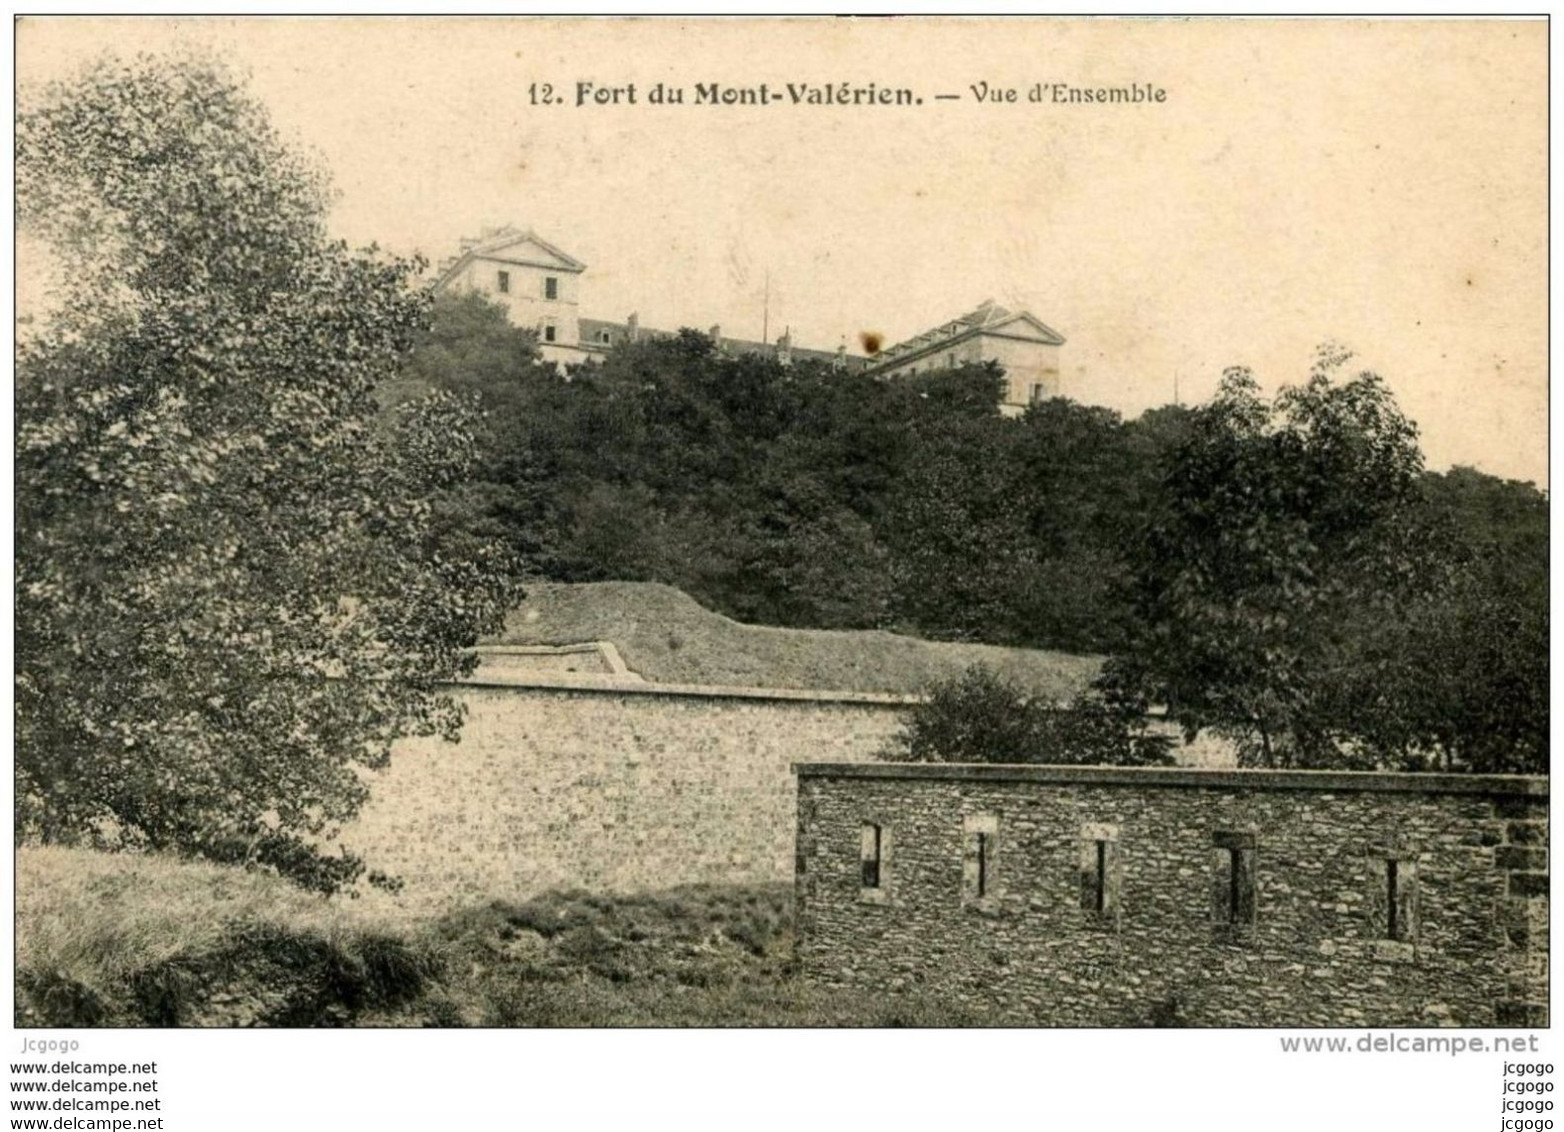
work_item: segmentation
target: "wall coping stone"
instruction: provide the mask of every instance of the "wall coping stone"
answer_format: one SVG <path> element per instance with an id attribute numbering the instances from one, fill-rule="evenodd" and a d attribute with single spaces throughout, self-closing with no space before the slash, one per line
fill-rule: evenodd
<path id="1" fill-rule="evenodd" d="M 603 660 L 613 674 L 632 680 L 643 679 L 628 668 L 614 643 L 606 640 L 599 640 L 559 645 L 480 644 L 470 650 L 480 657 L 529 656 L 558 656 L 593 655 Z"/>
<path id="2" fill-rule="evenodd" d="M 1548 776 L 1305 770 L 1083 766 L 1065 765 L 884 762 L 855 764 L 800 762 L 792 765 L 798 778 L 844 778 L 1111 785 L 1340 792 L 1417 793 L 1549 797 Z"/>
<path id="3" fill-rule="evenodd" d="M 606 640 L 592 640 L 559 645 L 484 643 L 471 647 L 478 657 L 596 655 L 607 663 L 610 673 L 497 673 L 480 671 L 450 683 L 469 686 L 531 688 L 554 690 L 593 690 L 611 693 L 637 692 L 713 698 L 746 698 L 807 702 L 872 704 L 911 707 L 929 702 L 927 693 L 870 692 L 840 689 L 793 689 L 738 685 L 700 685 L 653 682 L 628 667 L 614 642 Z M 1167 723 L 1171 719 L 1165 708 L 1154 706 L 1145 711 L 1145 718 L 1151 723 Z"/>
<path id="4" fill-rule="evenodd" d="M 630 678 L 608 674 L 517 673 L 484 673 L 480 671 L 460 680 L 449 682 L 448 686 L 503 688 L 623 695 L 678 697 L 700 699 L 733 699 L 828 704 L 851 704 L 905 708 L 923 703 L 926 698 L 918 695 L 840 690 L 824 690 L 642 682 Z"/>

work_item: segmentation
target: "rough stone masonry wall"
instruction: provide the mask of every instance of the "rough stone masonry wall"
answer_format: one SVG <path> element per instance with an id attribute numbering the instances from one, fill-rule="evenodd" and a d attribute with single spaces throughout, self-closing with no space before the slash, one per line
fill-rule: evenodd
<path id="1" fill-rule="evenodd" d="M 905 697 L 657 687 L 550 687 L 522 686 L 463 687 L 459 693 L 470 711 L 458 745 L 427 739 L 399 744 L 388 771 L 374 778 L 370 803 L 341 839 L 377 869 L 401 878 L 405 885 L 393 899 L 371 890 L 365 899 L 416 917 L 495 899 L 522 899 L 552 888 L 621 892 L 699 882 L 789 882 L 792 876 L 795 797 L 791 765 L 802 756 L 850 761 L 871 759 L 899 728 Z"/>
<path id="2" fill-rule="evenodd" d="M 880 766 L 799 766 L 797 881 L 801 967 L 806 976 L 826 984 L 889 989 L 923 987 L 963 1002 L 1000 1022 L 1070 1026 L 1114 1025 L 1305 1026 L 1548 1025 L 1547 778 L 1147 769 Z M 1223 919 L 1225 845 L 1253 843 L 1254 925 L 1234 927 Z M 1113 837 L 1114 893 L 1107 912 L 1090 907 L 1096 839 Z M 1410 921 L 1412 939 L 1385 940 L 1385 859 L 1398 859 L 1402 932 Z M 864 825 L 882 827 L 881 893 L 864 888 Z M 975 831 L 989 829 L 984 899 L 973 896 Z"/>

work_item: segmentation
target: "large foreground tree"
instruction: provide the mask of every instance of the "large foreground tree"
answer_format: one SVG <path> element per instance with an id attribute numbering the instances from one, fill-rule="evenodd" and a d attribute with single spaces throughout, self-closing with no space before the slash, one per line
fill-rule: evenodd
<path id="1" fill-rule="evenodd" d="M 396 371 L 425 314 L 426 300 L 408 285 L 415 265 L 349 249 L 325 236 L 325 178 L 278 137 L 262 107 L 223 69 L 197 60 L 110 62 L 31 95 L 17 122 L 18 219 L 52 249 L 63 291 L 52 315 L 18 348 L 16 397 L 16 799 L 18 835 L 116 848 L 157 848 L 268 867 L 324 892 L 352 883 L 365 865 L 334 843 L 334 833 L 367 799 L 369 771 L 386 765 L 392 741 L 407 734 L 456 734 L 462 712 L 439 688 L 473 663 L 464 649 L 497 623 L 512 596 L 504 556 L 441 521 L 442 493 L 459 484 L 474 443 L 470 419 L 449 395 L 409 405 L 394 429 L 376 428 L 374 390 Z"/>

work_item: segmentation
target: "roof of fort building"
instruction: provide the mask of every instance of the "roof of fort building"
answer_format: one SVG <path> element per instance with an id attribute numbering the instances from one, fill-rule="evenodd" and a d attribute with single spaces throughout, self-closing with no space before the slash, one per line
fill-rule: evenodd
<path id="1" fill-rule="evenodd" d="M 790 344 L 785 347 L 781 341 L 768 343 L 722 335 L 718 326 L 702 332 L 712 338 L 717 350 L 726 355 L 735 357 L 753 355 L 779 360 L 785 348 L 791 362 L 809 361 L 829 365 L 843 365 L 854 373 L 869 365 L 869 359 L 843 351 L 805 348 Z M 651 328 L 620 322 L 583 317 L 579 319 L 579 339 L 581 347 L 607 349 L 634 339 L 666 339 L 676 337 L 678 332 Z"/>
<path id="2" fill-rule="evenodd" d="M 1052 346 L 1064 345 L 1064 337 L 1027 311 L 1012 311 L 988 299 L 971 311 L 886 348 L 874 355 L 868 366 L 870 370 L 894 366 L 953 345 L 979 335 L 999 335 Z"/>

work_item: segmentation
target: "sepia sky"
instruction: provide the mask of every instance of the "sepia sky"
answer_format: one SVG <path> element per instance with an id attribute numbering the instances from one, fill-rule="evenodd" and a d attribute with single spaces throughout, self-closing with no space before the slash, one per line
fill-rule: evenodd
<path id="1" fill-rule="evenodd" d="M 526 225 L 586 263 L 581 313 L 668 328 L 690 325 L 758 339 L 769 272 L 771 337 L 790 325 L 798 345 L 829 349 L 873 330 L 897 341 L 991 299 L 1031 311 L 1066 337 L 1062 360 L 1064 394 L 1126 412 L 1209 396 L 1225 365 L 1250 364 L 1268 388 L 1303 379 L 1316 343 L 1337 339 L 1383 376 L 1420 429 L 1430 467 L 1465 464 L 1547 486 L 1547 25 L 1541 21 L 801 20 L 139 20 L 28 19 L 17 31 L 19 82 L 64 75 L 103 52 L 193 46 L 220 54 L 245 71 L 283 131 L 322 156 L 340 193 L 332 221 L 339 236 L 440 259 L 484 225 Z M 723 105 L 693 106 L 695 83 L 785 91 L 786 84 L 913 91 L 923 105 Z M 1033 83 L 1090 87 L 1147 84 L 1167 90 L 1165 103 L 1090 105 L 1027 101 Z M 637 104 L 573 106 L 577 83 L 637 88 Z M 977 104 L 970 85 L 1016 89 L 1017 103 Z M 685 89 L 684 106 L 649 104 L 656 83 Z M 533 105 L 528 86 L 551 82 L 563 105 Z"/>

